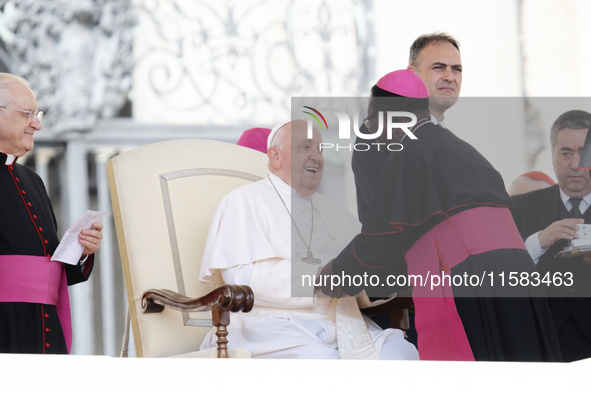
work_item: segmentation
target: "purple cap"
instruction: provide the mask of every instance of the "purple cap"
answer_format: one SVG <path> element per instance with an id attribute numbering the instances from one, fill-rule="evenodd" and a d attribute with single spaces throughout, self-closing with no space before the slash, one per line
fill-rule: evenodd
<path id="1" fill-rule="evenodd" d="M 391 72 L 380 78 L 376 84 L 378 87 L 391 93 L 406 97 L 417 98 L 428 98 L 429 96 L 427 88 L 421 78 L 411 69 L 404 69 Z"/>
<path id="2" fill-rule="evenodd" d="M 247 147 L 266 153 L 267 151 L 267 139 L 272 129 L 266 128 L 251 128 L 243 132 L 237 143 L 238 145 Z"/>

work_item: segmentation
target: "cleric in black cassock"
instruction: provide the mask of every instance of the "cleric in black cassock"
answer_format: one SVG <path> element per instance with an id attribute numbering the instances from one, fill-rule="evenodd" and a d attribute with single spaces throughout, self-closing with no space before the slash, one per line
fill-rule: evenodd
<path id="1" fill-rule="evenodd" d="M 422 360 L 440 360 L 560 361 L 560 353 L 544 291 L 540 287 L 529 285 L 508 286 L 506 281 L 510 272 L 532 274 L 536 268 L 528 254 L 510 213 L 512 203 L 499 173 L 471 146 L 449 131 L 430 122 L 426 95 L 420 94 L 392 99 L 385 105 L 370 102 L 370 106 L 382 111 L 407 111 L 416 114 L 417 122 L 412 131 L 417 139 L 397 135 L 404 147 L 402 151 L 392 152 L 386 162 L 362 227 L 362 231 L 320 274 L 337 275 L 344 284 L 338 288 L 322 287 L 323 292 L 331 296 L 354 295 L 365 289 L 369 296 L 385 296 L 402 288 L 400 277 L 404 277 L 412 286 L 419 354 Z M 391 72 L 379 80 L 374 89 L 381 89 L 383 97 L 398 84 L 418 83 L 422 80 L 409 70 Z M 380 284 L 376 286 L 347 282 L 346 277 L 359 277 L 365 274 L 379 276 Z M 376 129 L 380 116 L 376 116 L 369 128 Z M 400 278 L 397 283 L 387 282 L 389 275 Z M 503 274 L 505 281 L 502 287 L 500 279 Z"/>
<path id="2" fill-rule="evenodd" d="M 80 241 L 84 248 L 82 262 L 75 266 L 49 260 L 59 242 L 55 216 L 43 182 L 37 174 L 16 162 L 21 156 L 34 147 L 33 134 L 41 128 L 42 112 L 38 111 L 35 97 L 25 80 L 9 74 L 0 73 L 0 305 L 0 352 L 11 353 L 33 353 L 64 354 L 69 352 L 71 343 L 71 327 L 67 286 L 87 280 L 92 270 L 94 259 L 92 253 L 100 247 L 102 223 L 94 223 L 92 229 L 82 231 Z"/>

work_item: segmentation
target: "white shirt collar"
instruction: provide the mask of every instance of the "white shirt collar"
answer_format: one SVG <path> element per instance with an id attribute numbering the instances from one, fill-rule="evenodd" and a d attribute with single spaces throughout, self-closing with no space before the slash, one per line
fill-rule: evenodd
<path id="1" fill-rule="evenodd" d="M 445 128 L 445 118 L 443 117 L 441 121 L 438 121 L 434 115 L 432 113 L 431 115 L 431 121 L 436 125 L 438 125 L 444 128 Z"/>
<path id="2" fill-rule="evenodd" d="M 580 209 L 581 214 L 584 214 L 587 209 L 591 204 L 591 193 L 588 194 L 582 197 L 582 200 L 579 206 L 579 211 Z M 563 190 L 559 188 L 560 194 L 561 199 L 567 211 L 569 211 L 572 209 L 572 205 L 570 201 L 571 197 L 566 194 Z"/>
<path id="3" fill-rule="evenodd" d="M 12 155 L 4 153 L 8 156 L 7 157 L 6 160 L 4 164 L 4 165 L 9 166 L 13 164 L 16 160 L 16 157 Z"/>

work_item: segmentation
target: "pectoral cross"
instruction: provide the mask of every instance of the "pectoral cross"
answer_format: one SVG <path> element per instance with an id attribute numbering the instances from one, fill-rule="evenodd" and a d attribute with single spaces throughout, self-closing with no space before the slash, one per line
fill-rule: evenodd
<path id="1" fill-rule="evenodd" d="M 307 252 L 307 256 L 306 257 L 302 257 L 301 260 L 303 262 L 312 265 L 317 265 L 321 263 L 321 260 L 313 256 L 311 251 L 308 250 Z"/>

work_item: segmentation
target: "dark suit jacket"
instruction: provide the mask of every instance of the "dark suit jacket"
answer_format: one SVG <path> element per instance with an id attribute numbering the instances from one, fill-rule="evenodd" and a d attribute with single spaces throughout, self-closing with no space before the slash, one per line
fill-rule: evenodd
<path id="1" fill-rule="evenodd" d="M 574 285 L 569 287 L 564 285 L 547 288 L 549 302 L 559 339 L 561 330 L 572 332 L 566 328 L 568 324 L 575 324 L 582 331 L 581 340 L 587 340 L 580 346 L 589 346 L 591 352 L 591 266 L 583 263 L 580 258 L 573 258 L 565 259 L 555 258 L 556 254 L 564 249 L 568 244 L 567 240 L 555 242 L 540 258 L 538 265 L 538 271 L 543 275 L 550 272 L 550 281 L 553 273 L 558 273 L 563 279 L 567 273 L 573 273 Z M 568 213 L 560 197 L 559 187 L 556 185 L 548 188 L 519 195 L 513 197 L 515 208 L 513 214 L 518 228 L 524 240 L 534 233 L 544 229 L 554 222 L 568 217 Z M 591 223 L 591 208 L 587 208 L 584 215 L 585 223 Z M 568 349 L 563 349 L 563 356 L 568 359 Z"/>

